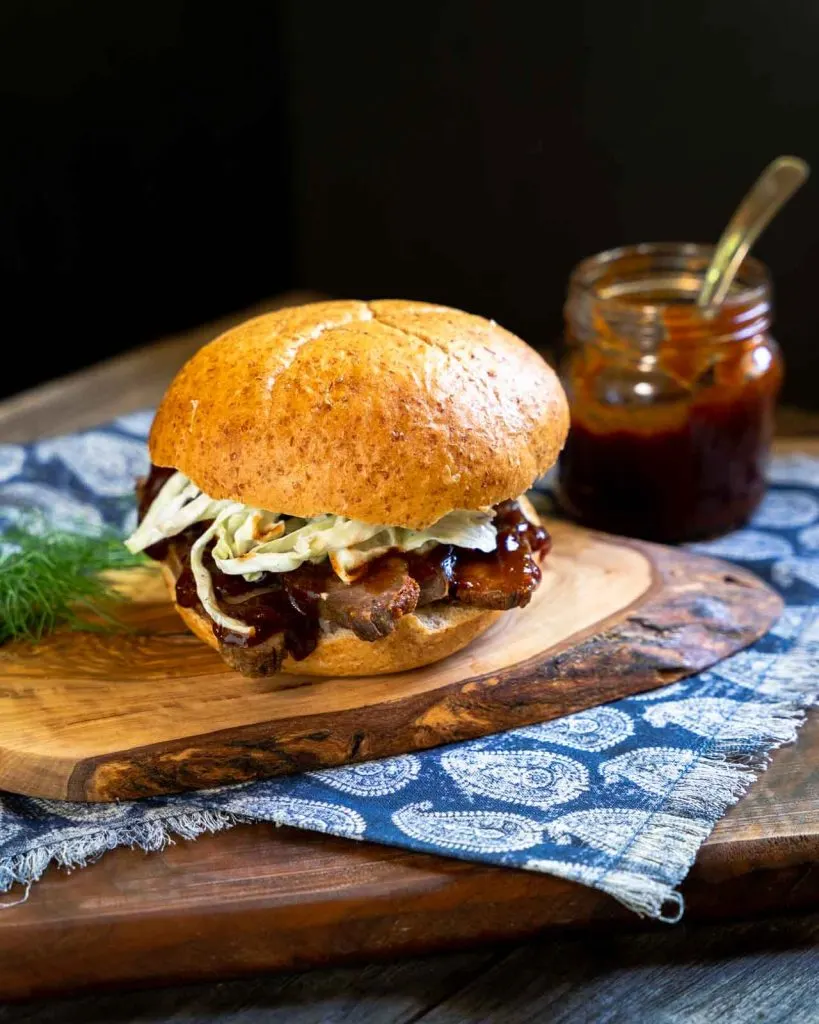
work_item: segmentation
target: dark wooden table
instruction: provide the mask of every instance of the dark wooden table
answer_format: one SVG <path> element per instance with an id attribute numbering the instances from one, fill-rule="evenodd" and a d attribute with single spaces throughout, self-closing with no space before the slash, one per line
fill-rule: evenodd
<path id="1" fill-rule="evenodd" d="M 240 1024 L 452 1024 L 475 1021 L 490 1024 L 728 1024 L 815 1024 L 819 1018 L 819 914 L 793 919 L 715 927 L 681 926 L 658 933 L 550 937 L 521 946 L 489 949 L 388 963 L 265 976 L 224 983 L 135 992 L 96 993 L 74 998 L 0 1007 L 0 1024 L 152 1024 L 162 1022 Z M 43 953 L 70 957 L 70 948 Z"/>
<path id="2" fill-rule="evenodd" d="M 611 923 L 593 931 L 551 931 L 534 941 L 392 962 L 262 976 L 235 981 L 134 992 L 103 992 L 0 1007 L 0 1022 L 127 1021 L 338 1022 L 426 1022 L 440 1024 L 458 1021 L 677 1022 L 819 1022 L 819 913 L 777 917 L 777 908 L 799 906 L 799 891 L 815 885 L 816 868 L 797 864 L 764 904 L 771 917 L 749 921 L 707 926 L 707 907 L 697 908 L 700 916 L 674 928 L 641 927 L 637 919 L 615 915 Z M 0 403 L 0 441 L 23 441 L 93 425 L 108 417 L 156 403 L 170 375 L 193 350 L 235 318 L 211 325 Z M 68 934 L 43 930 L 41 956 L 47 968 L 77 954 Z M 817 433 L 817 417 L 790 413 L 781 421 L 785 434 Z M 93 891 L 83 884 L 84 912 L 104 930 L 104 909 L 95 907 Z M 252 830 L 267 826 L 248 826 L 229 834 L 236 850 L 257 841 Z M 564 899 L 567 887 L 582 895 L 591 891 L 545 877 L 554 884 L 554 897 Z M 207 860 L 207 847 L 227 837 L 206 837 L 196 846 Z M 112 858 L 141 856 L 120 850 Z M 747 835 L 749 856 L 753 856 L 753 835 Z M 79 881 L 98 869 L 90 869 L 70 881 Z M 228 947 L 233 937 L 227 928 L 223 940 Z M 720 846 L 711 846 L 712 860 Z"/>

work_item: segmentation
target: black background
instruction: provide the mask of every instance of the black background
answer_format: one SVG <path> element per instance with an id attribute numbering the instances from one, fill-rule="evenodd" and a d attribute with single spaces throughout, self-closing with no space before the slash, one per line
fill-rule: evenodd
<path id="1" fill-rule="evenodd" d="M 566 276 L 576 260 L 604 247 L 647 239 L 714 240 L 754 175 L 778 153 L 797 152 L 819 169 L 819 6 L 800 0 L 692 0 L 684 5 L 625 1 L 521 2 L 360 2 L 120 3 L 5 0 L 0 7 L 0 89 L 4 134 L 0 172 L 0 245 L 4 308 L 2 393 L 8 393 L 296 285 L 363 297 L 394 295 L 445 301 L 495 318 L 538 345 L 551 345 L 559 334 Z M 777 333 L 788 359 L 787 399 L 818 407 L 819 261 L 819 173 L 771 226 L 756 250 L 772 269 L 777 289 Z"/>

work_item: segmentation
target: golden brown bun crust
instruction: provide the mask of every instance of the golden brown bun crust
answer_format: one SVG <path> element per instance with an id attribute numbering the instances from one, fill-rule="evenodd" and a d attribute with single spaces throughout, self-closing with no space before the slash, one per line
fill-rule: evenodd
<path id="1" fill-rule="evenodd" d="M 296 661 L 287 656 L 281 669 L 284 674 L 330 677 L 375 675 L 402 671 L 433 663 L 461 649 L 489 628 L 503 612 L 440 604 L 428 606 L 403 617 L 391 635 L 373 642 L 362 641 L 350 630 L 342 629 L 322 634 L 316 650 L 304 660 Z M 213 634 L 211 620 L 195 610 L 174 605 L 188 627 L 198 638 L 218 651 L 218 643 Z M 174 575 L 163 563 L 163 574 L 172 596 L 174 591 Z M 279 689 L 294 685 L 286 678 L 281 678 Z M 279 677 L 273 676 L 271 682 L 275 683 Z"/>
<path id="2" fill-rule="evenodd" d="M 277 311 L 249 321 L 227 332 L 196 353 L 174 379 L 157 412 L 149 442 L 153 463 L 179 469 L 208 494 L 291 515 L 337 514 L 373 523 L 425 528 L 449 511 L 489 505 L 521 493 L 555 462 L 568 430 L 568 407 L 556 375 L 532 348 L 491 321 L 446 307 L 391 299 L 366 303 L 353 300 L 319 303 Z"/>

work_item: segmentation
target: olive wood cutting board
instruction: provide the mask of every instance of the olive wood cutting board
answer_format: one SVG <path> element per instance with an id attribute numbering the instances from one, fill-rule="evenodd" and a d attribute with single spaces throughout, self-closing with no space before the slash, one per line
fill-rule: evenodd
<path id="1" fill-rule="evenodd" d="M 781 612 L 781 598 L 749 572 L 692 553 L 595 533 L 563 522 L 553 522 L 554 547 L 544 564 L 544 580 L 528 608 L 508 613 L 468 649 L 432 666 L 394 675 L 363 678 L 307 679 L 293 689 L 273 689 L 270 680 L 243 678 L 227 668 L 216 653 L 186 632 L 153 568 L 123 574 L 120 581 L 133 599 L 123 613 L 131 630 L 109 634 L 58 632 L 37 645 L 17 644 L 0 649 L 0 789 L 42 797 L 87 801 L 132 798 L 214 786 L 398 754 L 542 721 L 665 684 L 702 669 L 749 644 L 766 631 Z"/>

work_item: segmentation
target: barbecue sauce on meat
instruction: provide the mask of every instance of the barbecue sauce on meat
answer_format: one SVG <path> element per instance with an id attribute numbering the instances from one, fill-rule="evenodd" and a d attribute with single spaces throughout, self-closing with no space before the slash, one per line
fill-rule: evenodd
<path id="1" fill-rule="evenodd" d="M 458 548 L 452 578 L 454 598 L 466 604 L 502 610 L 525 606 L 541 580 L 541 571 L 533 552 L 545 556 L 551 545 L 551 539 L 543 527 L 530 524 L 516 500 L 502 502 L 495 507 L 495 523 L 498 533 L 496 550 L 488 553 Z"/>
<path id="2" fill-rule="evenodd" d="M 350 587 L 339 580 L 328 561 L 315 565 L 307 563 L 290 573 L 263 573 L 254 583 L 220 571 L 207 550 L 203 562 L 210 573 L 218 603 L 227 614 L 255 627 L 252 636 L 246 637 L 213 623 L 213 632 L 222 645 L 244 648 L 256 647 L 275 634 L 284 634 L 285 649 L 296 661 L 307 657 L 318 645 L 320 617 L 352 629 L 363 639 L 374 639 L 392 629 L 400 615 L 436 601 L 455 600 L 478 607 L 506 609 L 526 605 L 540 581 L 541 572 L 537 562 L 552 547 L 548 531 L 529 522 L 514 499 L 496 505 L 497 551 L 485 553 L 438 544 L 425 553 L 392 551 L 366 565 L 362 573 Z M 190 547 L 208 524 L 195 524 L 175 537 L 152 546 L 145 553 L 159 561 L 172 554 L 181 567 L 176 584 L 176 601 L 182 607 L 201 609 L 190 564 Z M 140 521 L 173 470 L 155 467 L 138 488 Z M 411 586 L 396 584 L 397 575 Z"/>
<path id="3" fill-rule="evenodd" d="M 211 551 L 206 551 L 203 561 L 211 576 L 217 602 L 226 613 L 254 627 L 254 633 L 248 637 L 214 623 L 212 628 L 217 639 L 228 646 L 253 647 L 263 642 L 274 634 L 283 633 L 285 637 L 285 647 L 294 659 L 300 660 L 308 656 L 316 647 L 319 633 L 318 592 L 300 591 L 296 596 L 283 581 L 288 574 L 262 573 L 260 579 L 251 583 L 240 576 L 226 574 L 219 570 L 212 558 Z M 176 600 L 181 607 L 201 608 L 190 563 L 191 540 L 185 544 L 184 555 L 177 546 L 176 552 L 182 566 L 176 585 Z"/>

